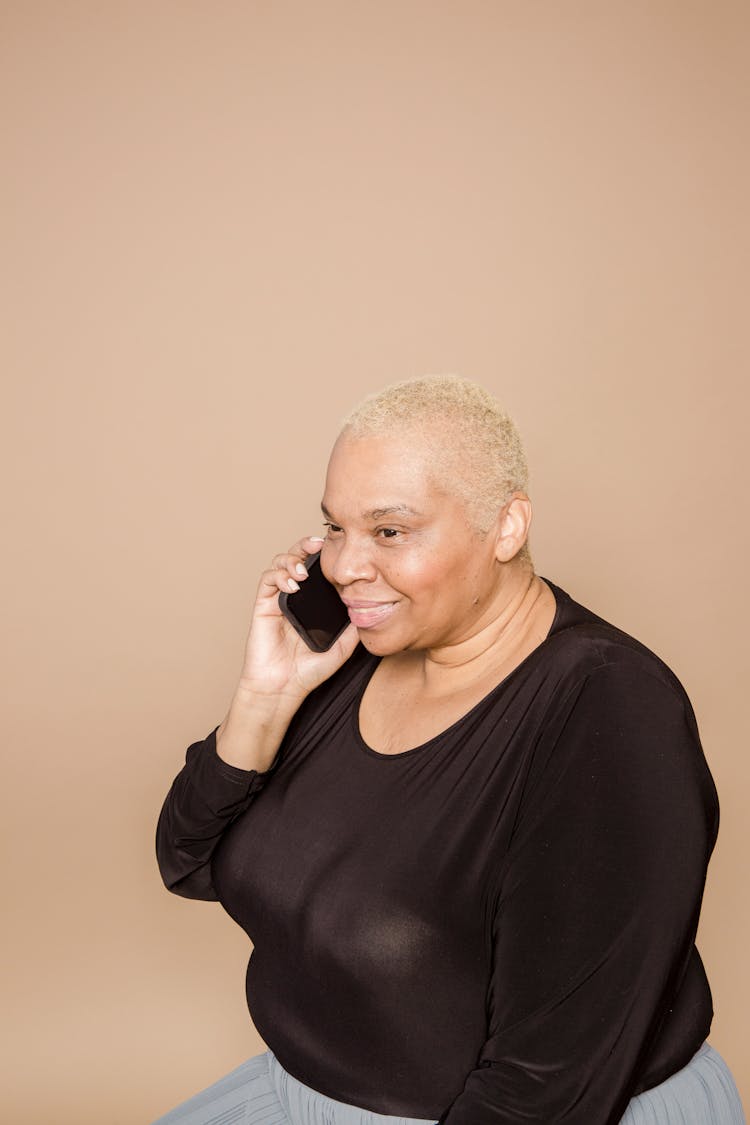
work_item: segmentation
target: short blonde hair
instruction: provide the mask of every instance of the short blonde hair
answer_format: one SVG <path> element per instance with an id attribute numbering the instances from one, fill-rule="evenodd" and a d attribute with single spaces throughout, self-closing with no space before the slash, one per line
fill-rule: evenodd
<path id="1" fill-rule="evenodd" d="M 498 512 L 515 491 L 526 492 L 528 484 L 528 469 L 519 433 L 513 421 L 493 396 L 476 383 L 455 375 L 428 375 L 395 383 L 367 397 L 342 421 L 342 436 L 358 437 L 417 428 L 434 447 L 437 479 L 450 492 L 461 496 L 476 527 L 483 532 L 487 531 Z"/>

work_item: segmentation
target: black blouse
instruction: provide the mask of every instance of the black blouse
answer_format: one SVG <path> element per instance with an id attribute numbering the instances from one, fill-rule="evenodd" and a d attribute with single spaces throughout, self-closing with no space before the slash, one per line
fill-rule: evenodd
<path id="1" fill-rule="evenodd" d="M 435 738 L 402 754 L 379 754 L 364 743 L 358 727 L 359 700 L 379 660 L 360 647 L 338 672 L 308 697 L 295 716 L 272 768 L 266 775 L 231 767 L 216 756 L 215 733 L 191 746 L 162 808 L 157 831 L 157 856 L 167 888 L 187 897 L 218 900 L 254 942 L 246 979 L 252 1021 L 287 1072 L 325 1095 L 375 1112 L 437 1120 L 443 1125 L 605 1125 L 619 1121 L 630 1098 L 664 1080 L 687 1063 L 708 1034 L 712 1012 L 710 991 L 694 941 L 708 860 L 716 838 L 719 808 L 689 701 L 674 674 L 648 649 L 585 609 L 550 582 L 558 606 L 547 639 L 468 713 Z"/>

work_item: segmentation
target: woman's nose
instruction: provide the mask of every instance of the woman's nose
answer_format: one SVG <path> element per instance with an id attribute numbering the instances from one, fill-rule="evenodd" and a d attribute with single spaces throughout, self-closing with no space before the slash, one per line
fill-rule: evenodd
<path id="1" fill-rule="evenodd" d="M 334 584 L 343 587 L 358 581 L 372 580 L 376 575 L 376 570 L 367 544 L 355 537 L 326 542 L 323 558 L 324 569 Z"/>

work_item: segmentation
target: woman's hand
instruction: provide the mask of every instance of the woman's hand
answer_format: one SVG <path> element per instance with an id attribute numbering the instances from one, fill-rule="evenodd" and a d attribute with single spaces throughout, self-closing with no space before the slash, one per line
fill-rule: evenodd
<path id="1" fill-rule="evenodd" d="M 324 540 L 316 537 L 306 537 L 294 544 L 287 553 L 275 556 L 270 568 L 261 575 L 247 641 L 240 685 L 244 689 L 260 695 L 291 695 L 298 705 L 307 694 L 333 674 L 352 655 L 358 639 L 357 629 L 350 624 L 329 651 L 320 653 L 310 649 L 282 613 L 279 604 L 279 592 L 294 593 L 307 578 L 304 559 L 320 550 Z"/>
<path id="2" fill-rule="evenodd" d="M 303 559 L 321 549 L 322 539 L 306 536 L 285 553 L 275 557 L 270 568 L 261 575 L 247 639 L 241 676 L 227 716 L 217 731 L 217 752 L 222 759 L 241 768 L 263 772 L 270 768 L 290 720 L 306 696 L 327 679 L 351 656 L 358 642 L 357 628 L 350 623 L 328 652 L 318 653 L 310 649 L 283 615 L 279 606 L 279 592 L 293 593 L 308 578 Z"/>

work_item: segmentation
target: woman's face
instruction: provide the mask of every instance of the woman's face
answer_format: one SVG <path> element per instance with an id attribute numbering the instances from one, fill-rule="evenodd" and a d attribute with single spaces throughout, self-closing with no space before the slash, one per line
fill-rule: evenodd
<path id="1" fill-rule="evenodd" d="M 492 532 L 484 536 L 471 526 L 464 503 L 439 486 L 431 469 L 430 451 L 417 431 L 394 436 L 340 437 L 331 454 L 322 506 L 328 530 L 321 556 L 322 571 L 338 590 L 366 648 L 379 656 L 406 650 L 434 649 L 468 640 L 483 625 L 498 587 L 500 569 L 495 556 L 495 537 Z"/>

